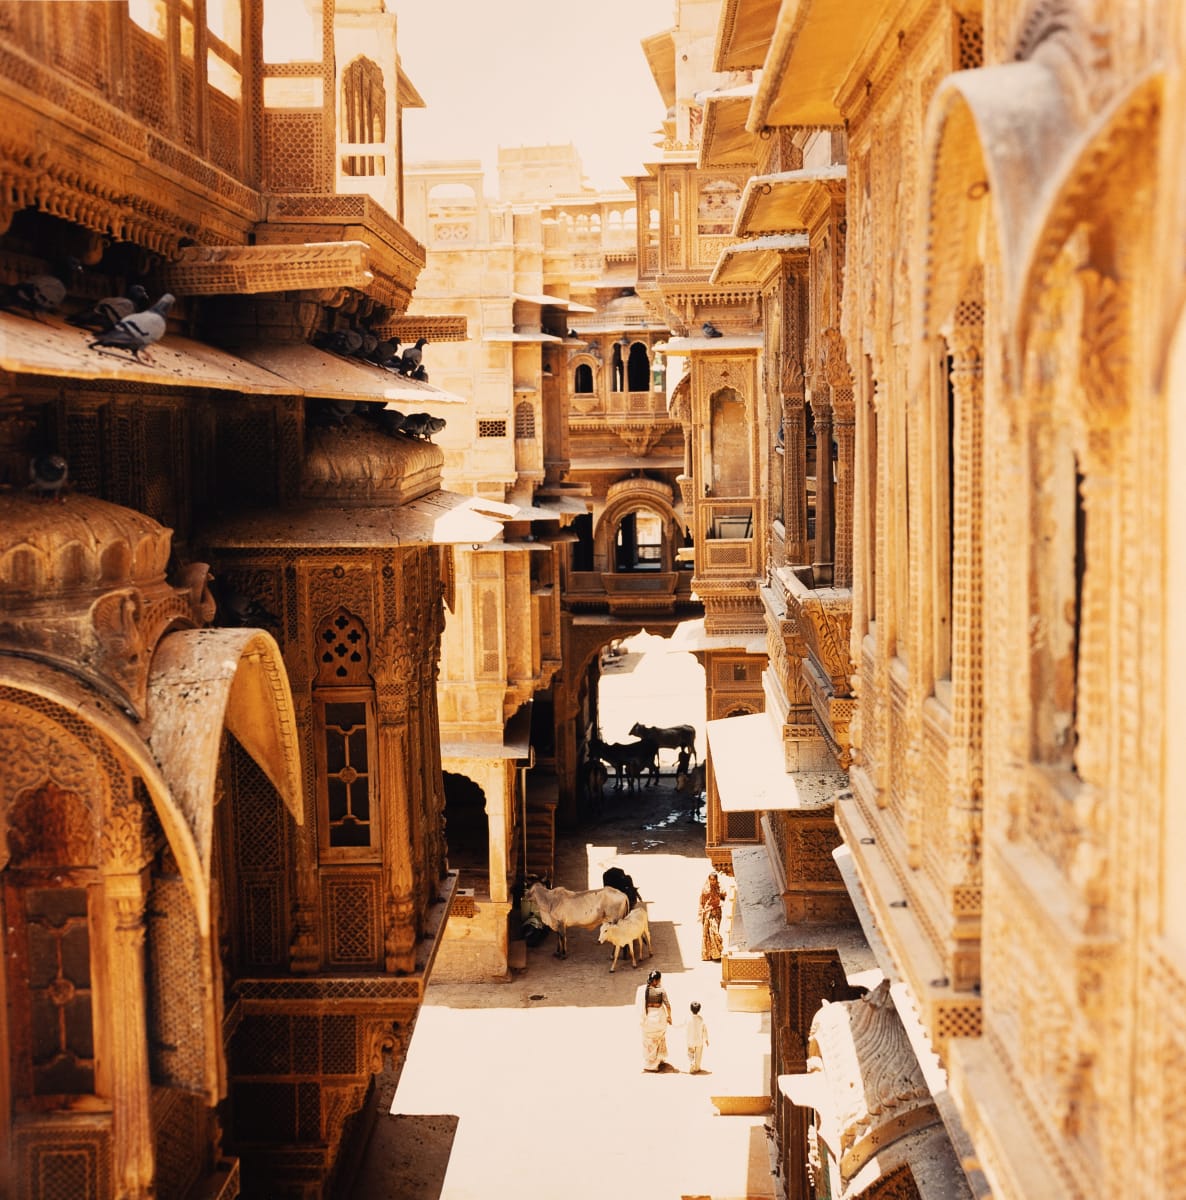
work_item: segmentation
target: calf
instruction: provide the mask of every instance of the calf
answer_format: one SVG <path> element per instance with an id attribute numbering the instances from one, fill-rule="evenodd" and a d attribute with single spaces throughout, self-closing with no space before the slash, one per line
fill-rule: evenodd
<path id="1" fill-rule="evenodd" d="M 614 947 L 610 973 L 614 972 L 622 948 L 626 947 L 629 952 L 632 967 L 637 967 L 637 962 L 633 942 L 638 941 L 638 958 L 642 957 L 643 944 L 645 943 L 648 956 L 653 956 L 646 905 L 639 901 L 624 917 L 614 922 L 601 924 L 599 935 L 599 943 L 610 942 Z"/>

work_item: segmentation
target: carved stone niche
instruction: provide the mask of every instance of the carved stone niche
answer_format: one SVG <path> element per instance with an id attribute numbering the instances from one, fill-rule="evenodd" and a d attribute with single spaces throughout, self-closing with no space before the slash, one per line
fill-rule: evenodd
<path id="1" fill-rule="evenodd" d="M 90 677 L 95 686 L 145 715 L 148 668 L 157 643 L 168 626 L 204 626 L 214 613 L 206 564 L 192 563 L 174 583 L 166 579 L 172 532 L 143 514 L 93 497 L 66 493 L 60 503 L 13 492 L 0 495 L 0 647 L 63 664 Z"/>

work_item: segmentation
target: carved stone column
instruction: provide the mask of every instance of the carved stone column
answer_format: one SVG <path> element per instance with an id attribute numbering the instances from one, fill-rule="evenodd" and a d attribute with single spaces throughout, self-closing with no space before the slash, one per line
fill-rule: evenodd
<path id="1" fill-rule="evenodd" d="M 807 259 L 804 255 L 786 261 L 784 280 L 783 320 L 784 324 L 780 384 L 784 438 L 784 497 L 785 551 L 788 562 L 801 565 L 808 561 L 808 546 L 806 496 L 806 422 L 803 354 L 804 320 L 803 290 Z"/>
<path id="2" fill-rule="evenodd" d="M 147 890 L 144 872 L 104 873 L 104 922 L 106 929 L 108 977 L 106 981 L 111 1042 L 110 1074 L 113 1109 L 113 1148 L 114 1194 L 124 1200 L 146 1200 L 153 1195 L 154 1165 L 148 1048 L 144 1034 L 147 1024 L 145 989 L 145 906 Z"/>
<path id="3" fill-rule="evenodd" d="M 955 325 L 950 343 L 955 426 L 951 433 L 954 443 L 953 511 L 949 515 L 953 531 L 951 641 L 952 733 L 949 763 L 954 843 L 959 849 L 960 876 L 953 881 L 958 886 L 978 886 L 980 877 L 981 813 L 983 782 L 983 636 L 982 453 L 983 376 L 982 371 L 983 328 L 979 321 Z"/>
<path id="4" fill-rule="evenodd" d="M 406 621 L 387 626 L 374 659 L 379 702 L 377 706 L 379 795 L 386 896 L 384 922 L 384 967 L 389 973 L 409 973 L 415 970 L 416 919 L 414 858 L 410 807 L 418 785 L 417 776 L 420 771 L 419 748 L 411 744 L 409 721 L 409 694 L 419 683 L 419 666 L 413 649 L 417 631 Z"/>
<path id="5" fill-rule="evenodd" d="M 813 573 L 815 586 L 831 586 L 833 580 L 834 560 L 834 523 L 835 517 L 834 486 L 832 465 L 833 413 L 830 403 L 818 401 L 813 396 L 812 405 L 816 442 L 816 491 L 815 546 Z"/>
<path id="6" fill-rule="evenodd" d="M 833 388 L 833 404 L 835 415 L 835 435 L 838 448 L 834 554 L 835 562 L 833 582 L 836 587 L 851 588 L 853 580 L 853 544 L 854 498 L 855 412 L 852 389 Z"/>

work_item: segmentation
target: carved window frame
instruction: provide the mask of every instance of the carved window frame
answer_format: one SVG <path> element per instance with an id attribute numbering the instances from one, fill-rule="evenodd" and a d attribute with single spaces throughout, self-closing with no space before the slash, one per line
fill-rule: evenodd
<path id="1" fill-rule="evenodd" d="M 111 1056 L 105 1044 L 103 1014 L 103 965 L 105 957 L 102 919 L 102 884 L 75 871 L 66 872 L 6 870 L 3 892 L 5 919 L 4 947 L 7 960 L 7 995 L 10 1092 L 14 1112 L 26 1112 L 94 1109 L 97 1099 L 109 1094 L 104 1064 Z M 36 1093 L 33 1075 L 34 1024 L 29 940 L 28 897 L 37 892 L 54 892 L 73 889 L 84 893 L 86 906 L 87 960 L 89 975 L 92 1077 L 90 1090 Z M 13 981 L 24 981 L 22 985 L 12 987 Z"/>
<path id="2" fill-rule="evenodd" d="M 313 717 L 318 804 L 319 852 L 322 861 L 373 862 L 381 859 L 381 841 L 377 741 L 378 732 L 374 688 L 352 686 L 315 687 L 313 694 Z M 367 779 L 367 844 L 334 844 L 331 838 L 334 823 L 331 813 L 331 778 L 339 778 L 348 769 Z M 363 721 L 353 728 L 365 727 L 366 747 L 366 766 L 364 771 L 347 756 L 342 771 L 330 771 L 330 740 L 336 725 L 327 720 L 327 710 L 333 705 L 357 705 L 362 709 Z M 354 780 L 345 780 L 347 787 Z"/>

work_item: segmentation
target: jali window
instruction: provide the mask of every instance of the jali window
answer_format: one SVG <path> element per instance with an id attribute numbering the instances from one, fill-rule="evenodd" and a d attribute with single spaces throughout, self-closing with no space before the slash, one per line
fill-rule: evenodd
<path id="1" fill-rule="evenodd" d="M 374 857 L 380 848 L 375 769 L 377 758 L 374 686 L 369 671 L 369 640 L 364 624 L 342 608 L 323 624 L 318 637 L 319 656 L 318 674 L 313 696 L 317 738 L 318 781 L 322 851 L 332 857 Z"/>

